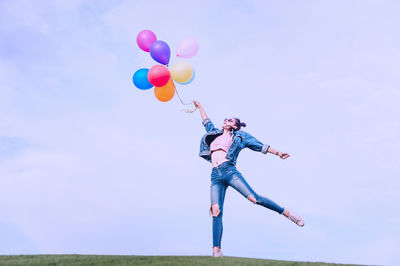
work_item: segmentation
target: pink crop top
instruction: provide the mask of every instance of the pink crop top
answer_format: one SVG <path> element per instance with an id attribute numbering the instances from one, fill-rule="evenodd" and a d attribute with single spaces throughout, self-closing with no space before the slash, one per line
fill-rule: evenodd
<path id="1" fill-rule="evenodd" d="M 220 149 L 224 150 L 226 153 L 233 142 L 233 141 L 230 135 L 228 134 L 223 134 L 214 139 L 210 146 L 210 150 L 213 151 Z"/>

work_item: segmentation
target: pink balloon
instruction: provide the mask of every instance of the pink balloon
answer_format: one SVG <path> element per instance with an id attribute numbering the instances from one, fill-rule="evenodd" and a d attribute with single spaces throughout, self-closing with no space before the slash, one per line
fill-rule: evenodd
<path id="1" fill-rule="evenodd" d="M 147 77 L 150 84 L 157 87 L 161 87 L 165 86 L 168 82 L 170 78 L 170 72 L 167 67 L 166 67 L 162 65 L 156 65 L 152 67 L 151 67 L 149 71 L 148 72 Z"/>
<path id="2" fill-rule="evenodd" d="M 199 47 L 198 41 L 196 39 L 188 37 L 181 40 L 178 46 L 177 55 L 179 57 L 186 58 L 190 58 L 196 55 L 198 51 Z"/>
<path id="3" fill-rule="evenodd" d="M 139 47 L 143 50 L 147 52 L 149 52 L 151 44 L 157 40 L 156 36 L 152 31 L 148 30 L 143 30 L 137 35 L 137 39 L 136 40 Z"/>

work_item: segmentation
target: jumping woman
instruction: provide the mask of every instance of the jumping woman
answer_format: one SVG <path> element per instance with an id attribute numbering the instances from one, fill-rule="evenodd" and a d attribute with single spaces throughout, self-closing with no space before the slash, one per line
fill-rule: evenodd
<path id="1" fill-rule="evenodd" d="M 257 204 L 283 215 L 301 227 L 305 225 L 302 218 L 294 212 L 280 206 L 271 200 L 258 194 L 251 188 L 242 175 L 235 167 L 237 158 L 240 151 L 245 148 L 260 152 L 264 154 L 271 153 L 277 155 L 282 159 L 286 159 L 291 155 L 272 149 L 269 145 L 263 144 L 249 133 L 239 130 L 247 125 L 236 118 L 225 118 L 221 129 L 215 128 L 213 124 L 206 114 L 204 109 L 198 101 L 193 101 L 194 105 L 199 109 L 203 124 L 207 132 L 202 138 L 200 146 L 200 156 L 208 161 L 212 163 L 211 182 L 210 194 L 211 200 L 211 204 L 210 211 L 213 217 L 212 227 L 213 235 L 213 257 L 222 257 L 221 242 L 223 227 L 222 223 L 223 207 L 226 189 L 231 186 L 249 200 L 255 204 Z"/>

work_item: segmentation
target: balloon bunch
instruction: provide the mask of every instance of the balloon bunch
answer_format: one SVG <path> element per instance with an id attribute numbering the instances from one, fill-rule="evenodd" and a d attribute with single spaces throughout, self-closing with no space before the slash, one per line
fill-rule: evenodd
<path id="1" fill-rule="evenodd" d="M 155 96 L 159 101 L 166 102 L 172 99 L 176 92 L 182 104 L 186 104 L 182 102 L 176 89 L 174 81 L 180 84 L 185 85 L 190 83 L 194 80 L 195 73 L 192 67 L 189 63 L 182 61 L 175 63 L 169 71 L 168 67 L 171 52 L 167 43 L 157 39 L 155 34 L 149 30 L 143 30 L 138 35 L 136 40 L 139 47 L 145 52 L 149 52 L 152 58 L 162 65 L 155 65 L 149 69 L 145 68 L 142 68 L 136 71 L 133 76 L 133 82 L 136 87 L 142 90 L 147 90 L 155 86 L 154 92 Z M 179 42 L 176 56 L 183 58 L 191 58 L 197 54 L 199 47 L 197 40 L 193 38 L 185 38 Z"/>

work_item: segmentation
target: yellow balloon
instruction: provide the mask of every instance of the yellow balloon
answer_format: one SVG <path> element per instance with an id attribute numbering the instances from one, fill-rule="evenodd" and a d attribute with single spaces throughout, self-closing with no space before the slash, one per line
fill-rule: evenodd
<path id="1" fill-rule="evenodd" d="M 181 83 L 185 83 L 191 80 L 191 79 L 193 75 L 193 69 L 191 65 L 189 63 L 185 62 L 176 62 L 171 68 L 171 75 L 173 79 L 177 82 Z"/>
<path id="2" fill-rule="evenodd" d="M 174 83 L 171 78 L 170 78 L 168 82 L 165 86 L 161 87 L 155 87 L 154 92 L 154 93 L 156 97 L 159 101 L 166 102 L 172 99 L 175 93 L 175 87 Z"/>

